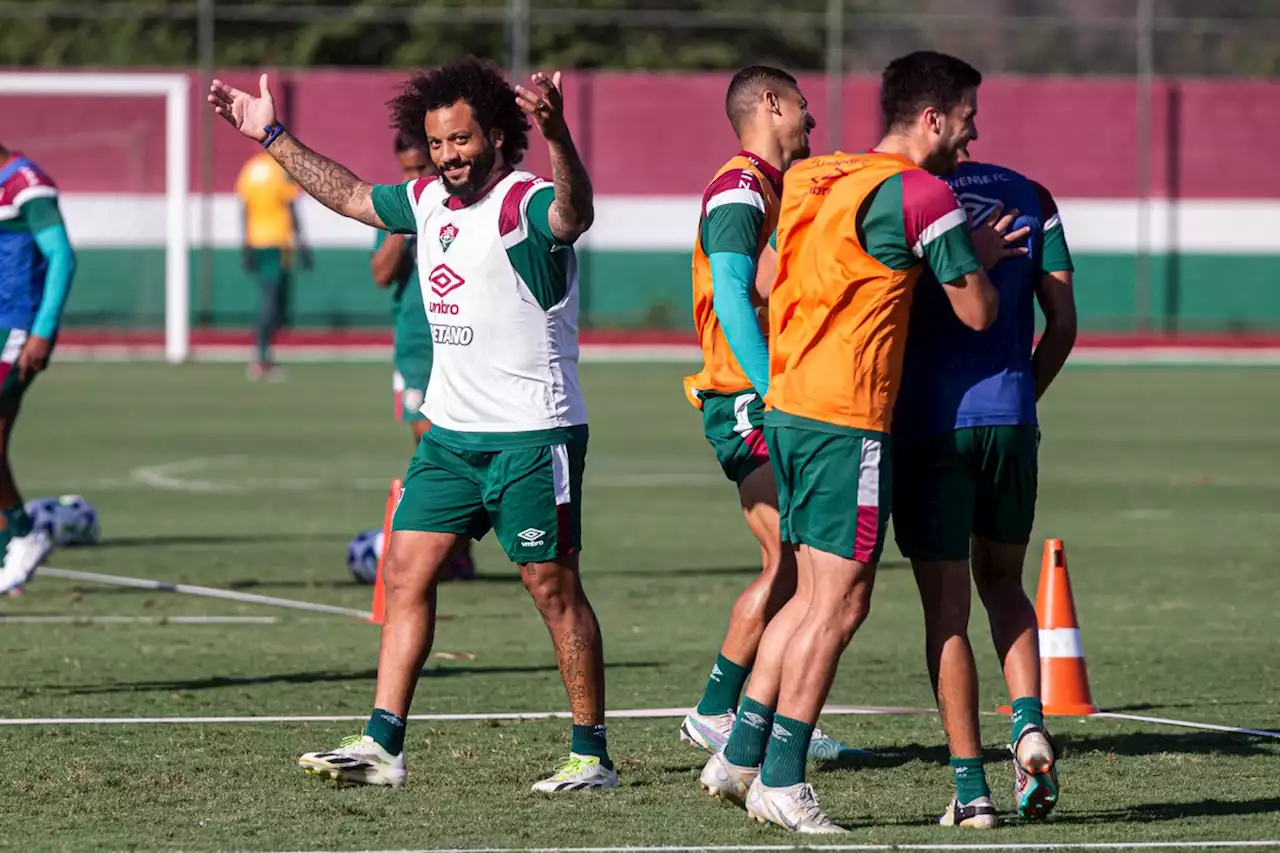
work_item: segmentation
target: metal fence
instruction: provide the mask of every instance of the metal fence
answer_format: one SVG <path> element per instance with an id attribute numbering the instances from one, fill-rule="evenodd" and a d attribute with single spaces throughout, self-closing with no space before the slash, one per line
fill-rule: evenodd
<path id="1" fill-rule="evenodd" d="M 1142 328 L 1162 279 L 1188 274 L 1153 264 L 1150 248 L 1170 227 L 1171 217 L 1153 217 L 1150 201 L 1162 183 L 1153 151 L 1170 144 L 1163 119 L 1150 113 L 1164 79 L 1210 77 L 1251 78 L 1280 77 L 1280 0 L 951 0 L 578 0 L 346 0 L 132 0 L 0 0 L 0 66 L 87 67 L 199 66 L 203 76 L 226 67 L 407 67 L 431 64 L 468 51 L 498 60 L 516 75 L 532 67 L 662 71 L 731 69 L 755 61 L 827 76 L 820 147 L 840 148 L 844 88 L 833 84 L 851 74 L 876 73 L 893 57 L 926 46 L 965 57 L 987 74 L 1074 77 L 1121 77 L 1138 86 L 1125 109 L 1133 134 L 1115 142 L 1133 152 L 1136 184 L 1138 251 L 1133 272 L 1135 324 Z M 210 118 L 202 112 L 198 120 L 200 193 L 208 193 L 212 154 Z M 214 272 L 207 251 L 195 274 L 201 295 L 211 292 Z M 1267 325 L 1280 326 L 1280 314 L 1271 313 Z M 109 132 L 129 134 L 127 122 Z"/>

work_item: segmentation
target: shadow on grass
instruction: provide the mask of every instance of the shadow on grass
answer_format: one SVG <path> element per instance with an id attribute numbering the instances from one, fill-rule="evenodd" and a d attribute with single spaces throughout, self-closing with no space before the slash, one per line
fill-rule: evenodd
<path id="1" fill-rule="evenodd" d="M 1126 822 L 1139 823 L 1196 818 L 1242 816 L 1274 813 L 1280 810 L 1280 796 L 1239 801 L 1207 800 L 1184 803 L 1149 803 L 1092 811 L 1058 813 L 1051 818 L 1053 823 L 1068 824 L 1121 823 Z"/>
<path id="2" fill-rule="evenodd" d="M 195 545 L 239 546 L 278 543 L 319 542 L 330 541 L 347 541 L 351 538 L 346 534 L 326 533 L 271 533 L 273 534 L 179 535 L 121 537 L 104 538 L 94 546 L 74 549 L 78 551 L 105 548 L 134 548 L 164 546 Z"/>
<path id="3" fill-rule="evenodd" d="M 37 689 L 56 690 L 71 695 L 85 695 L 177 691 L 189 691 L 276 684 L 320 684 L 376 680 L 376 668 L 347 671 L 318 671 L 262 675 L 220 676 L 181 680 L 161 680 L 79 685 L 48 685 Z M 558 673 L 558 667 L 553 664 L 524 666 L 436 666 L 423 669 L 420 677 L 426 679 L 446 678 L 468 675 L 501 675 L 547 673 Z M 624 662 L 605 665 L 607 670 L 657 667 L 662 665 L 654 662 Z"/>
<path id="4" fill-rule="evenodd" d="M 1167 753 L 1232 756 L 1238 757 L 1273 756 L 1280 754 L 1280 741 L 1245 735 L 1210 732 L 1180 733 L 1154 732 L 1079 735 L 1075 734 L 1055 736 L 1055 741 L 1064 759 L 1068 760 L 1075 754 L 1095 751 L 1120 756 L 1149 756 Z"/>

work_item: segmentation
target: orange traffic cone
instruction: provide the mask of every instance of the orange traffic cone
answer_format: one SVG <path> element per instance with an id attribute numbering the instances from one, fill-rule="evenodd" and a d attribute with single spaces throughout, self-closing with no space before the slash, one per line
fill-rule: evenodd
<path id="1" fill-rule="evenodd" d="M 1037 595 L 1036 609 L 1039 632 L 1041 691 L 1044 714 L 1052 716 L 1074 716 L 1095 714 L 1099 710 L 1091 697 L 1080 632 L 1068 575 L 1064 543 L 1059 539 L 1047 539 L 1045 545 Z M 1011 713 L 1009 706 L 1001 706 L 1000 713 Z"/>
<path id="2" fill-rule="evenodd" d="M 373 595 L 371 622 L 378 624 L 383 624 L 385 613 L 385 595 L 382 566 L 389 547 L 391 535 L 392 520 L 395 510 L 398 505 L 402 488 L 402 482 L 399 478 L 392 481 L 385 507 L 382 532 L 383 536 L 381 553 L 379 554 L 378 565 Z"/>
<path id="3" fill-rule="evenodd" d="M 1046 540 L 1037 596 L 1037 614 L 1039 626 L 1042 701 L 1045 715 L 1087 715 L 1097 713 L 1099 709 L 1093 701 L 1088 680 L 1080 631 L 1067 569 L 1064 542 L 1058 539 Z"/>

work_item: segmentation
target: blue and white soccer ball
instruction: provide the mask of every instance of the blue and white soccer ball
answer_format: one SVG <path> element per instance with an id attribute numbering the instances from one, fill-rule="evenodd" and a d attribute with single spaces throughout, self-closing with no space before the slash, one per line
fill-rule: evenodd
<path id="1" fill-rule="evenodd" d="M 381 529 L 370 529 L 358 533 L 349 543 L 347 551 L 347 567 L 358 583 L 372 584 L 376 582 L 378 563 L 383 543 L 383 534 Z"/>
<path id="2" fill-rule="evenodd" d="M 100 525 L 98 513 L 86 499 L 78 495 L 63 495 L 36 499 L 28 502 L 25 507 L 28 515 L 32 518 L 34 529 L 46 531 L 58 547 L 84 546 L 97 544 L 100 537 Z"/>

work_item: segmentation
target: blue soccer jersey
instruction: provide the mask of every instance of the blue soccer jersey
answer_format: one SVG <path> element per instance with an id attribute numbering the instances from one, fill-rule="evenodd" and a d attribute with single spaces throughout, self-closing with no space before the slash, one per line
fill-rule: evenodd
<path id="1" fill-rule="evenodd" d="M 1030 226 L 1027 256 L 1005 259 L 988 273 L 999 294 L 999 316 L 989 329 L 976 333 L 957 319 L 942 287 L 934 278 L 922 278 L 916 289 L 910 322 L 902 385 L 894 414 L 894 439 L 905 442 L 924 440 L 947 431 L 972 427 L 1036 424 L 1036 403 L 1032 359 L 1035 329 L 1035 288 L 1043 274 L 1073 269 L 1055 202 L 1045 188 L 1014 171 L 992 164 L 965 162 L 946 179 L 974 222 L 981 222 L 999 201 L 1006 212 L 1016 208 L 1020 214 L 1010 230 Z"/>

